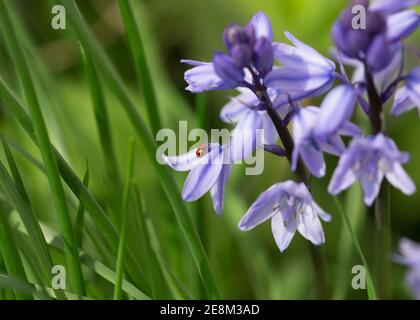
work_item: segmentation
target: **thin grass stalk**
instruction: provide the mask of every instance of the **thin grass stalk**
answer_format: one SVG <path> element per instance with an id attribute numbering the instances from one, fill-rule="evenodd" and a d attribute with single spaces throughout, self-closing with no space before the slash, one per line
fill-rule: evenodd
<path id="1" fill-rule="evenodd" d="M 162 128 L 161 124 L 156 96 L 152 80 L 140 31 L 138 27 L 132 3 L 126 0 L 119 0 L 119 5 L 121 14 L 125 28 L 133 59 L 138 79 L 139 79 L 140 88 L 143 94 L 152 130 L 155 133 Z"/>
<path id="2" fill-rule="evenodd" d="M 117 190 L 121 184 L 116 155 L 111 131 L 111 127 L 102 85 L 97 72 L 97 68 L 91 56 L 82 47 L 81 49 L 83 58 L 89 87 L 94 111 L 96 124 L 99 135 L 103 155 L 105 163 L 105 169 L 109 179 L 116 186 Z"/>
<path id="3" fill-rule="evenodd" d="M 65 254 L 68 268 L 69 280 L 74 291 L 80 295 L 84 295 L 85 291 L 83 278 L 76 240 L 73 230 L 64 192 L 56 162 L 51 147 L 47 129 L 35 90 L 24 53 L 18 42 L 10 16 L 4 2 L 0 2 L 0 16 L 4 32 L 9 46 L 12 53 L 16 68 L 30 111 L 31 117 L 33 120 L 35 132 L 38 139 L 41 153 L 45 167 L 52 195 L 52 199 L 57 213 L 59 222 L 66 245 Z"/>
<path id="4" fill-rule="evenodd" d="M 27 281 L 26 275 L 14 237 L 8 221 L 8 215 L 11 209 L 11 208 L 2 201 L 0 203 L 0 251 L 3 257 L 6 267 L 8 274 L 15 278 L 19 279 L 23 281 Z M 25 300 L 32 299 L 31 295 L 21 291 L 15 288 L 14 292 L 17 299 L 21 300 Z"/>
<path id="5" fill-rule="evenodd" d="M 355 232 L 352 226 L 349 218 L 346 211 L 343 207 L 338 197 L 333 197 L 336 206 L 346 227 L 352 238 L 355 247 L 364 265 L 366 273 L 366 277 L 367 285 L 368 296 L 370 300 L 376 300 L 377 296 L 375 286 L 372 279 L 371 272 L 364 254 Z"/>
<path id="6" fill-rule="evenodd" d="M 163 189 L 168 199 L 188 246 L 207 293 L 207 297 L 215 299 L 220 298 L 220 293 L 206 253 L 197 232 L 193 222 L 180 195 L 178 188 L 172 176 L 169 172 L 167 168 L 159 164 L 156 160 L 156 153 L 157 149 L 156 142 L 144 123 L 136 109 L 136 104 L 131 98 L 125 85 L 106 54 L 92 35 L 78 9 L 74 1 L 68 1 L 58 0 L 58 2 L 65 6 L 70 20 L 79 40 L 96 58 L 97 66 L 103 77 L 107 79 L 107 83 L 118 98 L 144 145 L 147 155 L 154 166 L 155 170 L 158 174 Z"/>
<path id="7" fill-rule="evenodd" d="M 83 183 L 78 177 L 70 166 L 57 150 L 52 146 L 58 166 L 61 175 L 68 186 L 79 200 L 83 203 L 85 208 L 101 231 L 108 240 L 115 252 L 117 251 L 117 247 L 119 235 L 103 209 L 91 194 Z M 37 146 L 39 146 L 38 140 L 35 134 L 33 125 L 30 117 L 20 102 L 15 96 L 5 82 L 0 77 L 0 96 L 8 109 L 17 120 L 28 135 Z M 41 171 L 45 173 L 44 167 L 40 167 L 38 162 L 35 162 L 33 158 L 27 158 L 38 167 Z M 30 156 L 25 152 L 21 152 L 25 156 Z M 19 148 L 18 151 L 24 151 Z"/>
<path id="8" fill-rule="evenodd" d="M 120 300 L 122 296 L 122 292 L 121 288 L 123 276 L 123 268 L 127 235 L 127 224 L 129 208 L 129 197 L 132 185 L 133 174 L 134 158 L 134 140 L 131 140 L 129 144 L 128 157 L 128 163 L 126 169 L 125 179 L 123 193 L 122 209 L 121 211 L 123 216 L 122 220 L 120 236 L 120 240 L 118 250 L 117 260 L 116 275 L 116 280 L 114 290 L 114 300 Z"/>

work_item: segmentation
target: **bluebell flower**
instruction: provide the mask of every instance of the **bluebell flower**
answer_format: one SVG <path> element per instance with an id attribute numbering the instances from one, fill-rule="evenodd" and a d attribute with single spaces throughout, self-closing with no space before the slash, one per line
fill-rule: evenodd
<path id="1" fill-rule="evenodd" d="M 320 177 L 324 176 L 326 167 L 323 154 L 325 152 L 339 156 L 345 151 L 345 146 L 340 135 L 346 135 L 355 136 L 360 135 L 360 131 L 358 127 L 347 121 L 343 123 L 332 131 L 327 136 L 317 134 L 317 130 L 320 126 L 320 117 L 321 109 L 319 108 L 310 106 L 296 111 L 293 124 L 293 135 L 295 146 L 292 156 L 292 170 L 296 170 L 299 155 L 313 176 Z M 340 103 L 333 106 L 337 109 L 336 113 L 339 114 Z"/>
<path id="2" fill-rule="evenodd" d="M 376 10 L 370 8 L 368 1 L 364 0 L 353 2 L 341 15 L 339 19 L 333 26 L 332 35 L 338 50 L 348 57 L 361 61 L 367 65 L 370 72 L 375 73 L 380 71 L 387 67 L 401 48 L 400 41 L 408 36 L 417 29 L 420 23 L 420 17 L 415 11 L 409 10 L 394 12 L 380 10 L 378 5 Z M 366 17 L 366 28 L 355 29 L 352 25 L 354 15 L 351 10 L 356 3 L 365 6 L 367 10 Z"/>
<path id="3" fill-rule="evenodd" d="M 223 107 L 220 113 L 221 120 L 229 124 L 237 124 L 237 127 L 253 130 L 259 129 L 263 129 L 263 134 L 261 144 L 274 144 L 278 136 L 276 130 L 272 121 L 264 108 L 259 108 L 260 102 L 254 92 L 246 88 L 239 88 L 238 90 L 240 94 L 231 98 L 229 102 Z M 290 112 L 290 107 L 285 104 L 275 108 L 282 119 L 286 117 L 287 113 Z M 272 101 L 281 95 L 285 98 L 286 94 L 282 94 L 280 90 L 268 89 L 268 95 Z M 248 121 L 251 114 L 255 121 Z"/>
<path id="4" fill-rule="evenodd" d="M 400 240 L 399 247 L 399 253 L 394 255 L 394 260 L 399 263 L 409 267 L 409 270 L 406 277 L 406 280 L 411 290 L 415 296 L 417 300 L 420 300 L 420 244 L 405 238 Z"/>
<path id="5" fill-rule="evenodd" d="M 203 62 L 192 60 L 181 60 L 181 62 L 194 66 L 192 69 L 186 71 L 184 77 L 188 85 L 186 89 L 194 93 L 212 90 L 220 90 L 251 86 L 253 79 L 247 78 L 249 74 L 248 68 L 252 66 L 261 79 L 273 68 L 272 29 L 271 24 L 267 16 L 263 12 L 258 12 L 244 28 L 234 23 L 227 27 L 223 36 L 224 43 L 228 52 L 227 53 L 215 52 L 212 62 Z"/>
<path id="6" fill-rule="evenodd" d="M 226 183 L 231 171 L 231 166 L 229 156 L 228 145 L 221 146 L 215 142 L 210 144 L 201 145 L 187 153 L 179 156 L 164 156 L 165 163 L 176 171 L 190 171 L 186 179 L 182 192 L 182 196 L 185 201 L 194 201 L 200 198 L 210 190 L 213 203 L 213 207 L 218 215 L 222 213 L 224 202 L 224 191 Z"/>
<path id="7" fill-rule="evenodd" d="M 420 0 L 373 0 L 370 6 L 371 11 L 372 10 L 379 10 L 387 14 L 392 14 L 409 8 L 420 4 Z"/>
<path id="8" fill-rule="evenodd" d="M 382 181 L 384 177 L 396 188 L 400 189 L 404 194 L 409 195 L 413 194 L 416 188 L 412 180 L 403 169 L 402 164 L 408 162 L 409 158 L 408 154 L 399 151 L 394 141 L 380 133 L 375 136 L 361 137 L 353 139 L 348 148 L 341 157 L 329 185 L 328 190 L 331 194 L 336 195 L 350 186 L 358 180 L 359 180 L 364 191 L 364 201 L 369 207 L 374 202 L 379 192 Z"/>
<path id="9" fill-rule="evenodd" d="M 404 86 L 397 90 L 395 97 L 395 101 L 391 111 L 392 114 L 397 115 L 401 114 L 410 110 L 417 107 L 420 113 L 420 67 L 417 67 L 408 74 L 405 78 L 404 82 Z"/>
<path id="10" fill-rule="evenodd" d="M 274 185 L 260 195 L 241 220 L 238 227 L 243 231 L 247 231 L 269 219 L 271 219 L 272 232 L 278 248 L 283 252 L 289 245 L 296 231 L 298 231 L 302 236 L 316 245 L 321 245 L 326 241 L 320 219 L 324 221 L 330 221 L 331 217 L 316 204 L 306 186 L 302 183 L 297 183 L 293 181 L 285 181 Z"/>
<path id="11" fill-rule="evenodd" d="M 278 88 L 293 96 L 294 100 L 299 100 L 310 97 L 320 95 L 328 90 L 335 78 L 335 63 L 323 56 L 314 49 L 299 40 L 291 34 L 286 31 L 285 35 L 293 44 L 293 46 L 285 43 L 273 43 L 274 56 L 283 66 L 273 70 L 266 76 L 264 82 L 269 87 Z"/>

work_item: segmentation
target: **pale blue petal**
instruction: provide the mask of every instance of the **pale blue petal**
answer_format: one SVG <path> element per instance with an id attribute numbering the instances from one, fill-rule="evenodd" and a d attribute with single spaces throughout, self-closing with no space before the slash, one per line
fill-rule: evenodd
<path id="1" fill-rule="evenodd" d="M 182 62 L 196 66 L 186 71 L 184 75 L 185 80 L 188 84 L 187 90 L 196 93 L 212 90 L 226 89 L 230 87 L 215 73 L 214 68 L 212 63 L 201 62 L 192 60 L 181 60 Z"/>
<path id="2" fill-rule="evenodd" d="M 420 16 L 415 11 L 411 10 L 404 10 L 406 11 L 399 12 L 392 15 L 387 18 L 387 26 L 388 24 L 387 36 L 390 41 L 398 41 L 408 36 L 416 30 L 420 23 Z"/>
<path id="3" fill-rule="evenodd" d="M 273 37 L 273 35 L 271 23 L 268 17 L 265 13 L 261 12 L 259 12 L 253 16 L 250 22 L 250 24 L 254 27 L 256 38 L 265 37 L 272 41 Z"/>
<path id="4" fill-rule="evenodd" d="M 182 194 L 184 201 L 194 201 L 203 196 L 214 185 L 217 180 L 222 168 L 223 162 L 223 152 L 221 148 L 213 152 L 209 152 L 209 163 L 200 165 L 191 170 L 184 184 Z"/>
<path id="5" fill-rule="evenodd" d="M 312 175 L 316 176 L 317 177 L 322 177 L 324 176 L 326 171 L 326 167 L 322 151 L 321 150 L 317 150 L 313 147 L 309 145 L 310 146 L 301 146 L 299 151 L 302 157 L 303 162 L 305 163 Z"/>
<path id="6" fill-rule="evenodd" d="M 392 170 L 385 173 L 387 180 L 396 188 L 400 190 L 405 194 L 407 195 L 411 195 L 415 193 L 416 191 L 416 187 L 412 180 L 405 171 L 401 165 L 397 162 L 395 162 L 393 166 Z"/>
<path id="7" fill-rule="evenodd" d="M 364 192 L 364 199 L 365 203 L 367 206 L 371 206 L 379 193 L 381 184 L 384 176 L 383 172 L 379 170 L 377 170 L 373 173 L 367 174 L 366 173 L 362 173 L 360 177 L 360 182 Z"/>
<path id="8" fill-rule="evenodd" d="M 241 220 L 238 226 L 240 230 L 245 231 L 249 230 L 260 224 L 273 216 L 273 207 L 277 204 L 275 203 L 279 203 L 284 196 L 283 187 L 283 183 L 279 183 L 272 186 L 261 194 L 257 199 L 252 205 L 244 216 Z"/>
<path id="9" fill-rule="evenodd" d="M 332 83 L 332 76 L 328 73 L 324 73 L 314 74 L 304 69 L 300 70 L 293 68 L 285 67 L 283 68 L 279 68 L 272 71 L 265 77 L 265 84 L 270 87 L 279 88 L 286 92 L 295 93 L 308 93 L 326 85 Z"/>
<path id="10" fill-rule="evenodd" d="M 325 238 L 322 226 L 317 214 L 316 214 L 311 206 L 307 204 L 305 211 L 297 216 L 297 228 L 299 232 L 302 236 L 316 245 L 320 245 L 325 242 Z"/>
<path id="11" fill-rule="evenodd" d="M 259 102 L 257 96 L 248 89 L 243 89 L 239 95 L 231 98 L 231 101 L 224 106 L 221 111 L 220 114 L 221 119 L 226 123 L 237 123 L 250 111 L 250 107 L 256 106 Z"/>
<path id="12" fill-rule="evenodd" d="M 230 144 L 231 146 L 231 157 L 232 163 L 243 160 L 252 154 L 252 152 L 256 150 L 257 146 L 261 141 L 262 118 L 257 111 L 249 111 L 241 120 L 233 131 Z"/>
<path id="13" fill-rule="evenodd" d="M 328 192 L 333 195 L 336 195 L 343 191 L 356 182 L 357 178 L 353 170 L 354 162 L 354 158 L 352 153 L 347 152 L 342 155 L 336 168 L 334 172 L 328 187 Z"/>
<path id="14" fill-rule="evenodd" d="M 395 94 L 395 99 L 391 112 L 394 115 L 399 115 L 415 108 L 416 104 L 411 100 L 410 96 L 406 87 L 401 87 L 403 88 L 398 89 L 396 93 Z"/>
<path id="15" fill-rule="evenodd" d="M 220 173 L 216 182 L 211 189 L 211 195 L 213 203 L 213 206 L 217 214 L 220 216 L 223 210 L 224 204 L 224 196 L 226 184 L 231 172 L 232 166 L 229 164 L 224 164 L 221 169 Z"/>
<path id="16" fill-rule="evenodd" d="M 321 111 L 318 123 L 315 129 L 315 134 L 320 137 L 327 137 L 332 134 L 337 133 L 344 123 L 348 121 L 352 115 L 355 107 L 356 99 L 354 90 L 351 86 L 345 85 L 340 85 L 330 91 L 328 95 L 324 99 L 321 105 Z"/>
<path id="17" fill-rule="evenodd" d="M 211 144 L 207 145 L 207 149 L 208 153 L 201 157 L 197 157 L 196 150 L 196 147 L 187 153 L 177 156 L 167 156 L 163 155 L 163 158 L 166 164 L 176 171 L 189 171 L 201 164 L 206 164 L 210 162 L 209 157 L 212 152 L 218 152 L 220 146 L 216 142 Z"/>
<path id="18" fill-rule="evenodd" d="M 287 225 L 285 225 L 282 214 L 278 213 L 273 216 L 271 220 L 272 231 L 276 244 L 282 253 L 289 245 L 296 231 L 296 227 L 294 219 L 290 219 L 287 221 Z"/>

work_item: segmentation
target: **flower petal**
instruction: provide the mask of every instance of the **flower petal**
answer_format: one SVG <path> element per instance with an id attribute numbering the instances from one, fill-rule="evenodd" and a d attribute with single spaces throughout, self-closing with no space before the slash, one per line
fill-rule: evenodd
<path id="1" fill-rule="evenodd" d="M 297 216 L 297 228 L 300 234 L 315 245 L 320 245 L 325 242 L 325 238 L 323 229 L 320 221 L 317 214 L 316 214 L 311 206 L 307 205 L 305 211 Z"/>
<path id="2" fill-rule="evenodd" d="M 328 187 L 328 192 L 333 195 L 336 195 L 346 189 L 356 181 L 357 177 L 353 170 L 354 160 L 354 155 L 348 151 L 342 155 L 336 168 L 334 172 Z"/>
<path id="3" fill-rule="evenodd" d="M 408 36 L 415 31 L 420 24 L 420 16 L 415 11 L 411 10 L 404 10 L 406 11 L 399 12 L 389 16 L 387 19 L 388 30 L 387 31 L 387 37 L 391 42 L 398 41 Z"/>
<path id="4" fill-rule="evenodd" d="M 229 164 L 223 164 L 223 165 L 216 182 L 211 188 L 211 194 L 214 210 L 215 208 L 216 213 L 220 216 L 223 210 L 224 204 L 224 196 L 225 188 L 226 184 L 231 172 L 232 166 Z"/>
<path id="5" fill-rule="evenodd" d="M 223 162 L 223 150 L 220 148 L 209 152 L 209 163 L 200 165 L 191 170 L 184 184 L 182 194 L 184 201 L 194 201 L 203 196 L 214 185 L 217 180 L 222 168 Z"/>
<path id="6" fill-rule="evenodd" d="M 343 124 L 349 120 L 353 113 L 356 101 L 356 96 L 352 87 L 348 85 L 340 85 L 330 91 L 328 95 L 324 99 L 321 105 L 321 112 L 318 120 L 318 124 L 315 129 L 315 134 L 321 138 L 325 138 L 332 134 L 337 133 L 339 129 L 343 126 Z"/>
<path id="7" fill-rule="evenodd" d="M 189 84 L 186 90 L 196 93 L 212 90 L 227 89 L 231 87 L 227 84 L 216 74 L 212 63 L 201 62 L 192 60 L 182 60 L 180 61 L 191 65 L 195 65 L 195 67 L 190 69 L 185 72 L 184 77 L 185 81 Z"/>
<path id="8" fill-rule="evenodd" d="M 208 153 L 202 157 L 197 157 L 196 150 L 196 147 L 187 153 L 177 156 L 169 156 L 163 155 L 163 158 L 166 164 L 176 171 L 189 171 L 201 164 L 206 164 L 210 162 L 209 157 L 209 153 L 213 152 L 217 152 L 220 147 L 220 145 L 216 143 L 212 143 L 207 146 Z"/>
<path id="9" fill-rule="evenodd" d="M 366 205 L 371 206 L 379 193 L 381 185 L 384 175 L 382 171 L 380 170 L 375 170 L 375 172 L 368 174 L 361 174 L 360 178 L 360 182 L 362 187 L 364 191 L 364 200 Z"/>
<path id="10" fill-rule="evenodd" d="M 395 99 L 391 112 L 394 115 L 399 115 L 408 111 L 416 107 L 416 104 L 411 99 L 408 91 L 406 87 L 401 87 L 403 88 L 398 89 L 396 93 L 395 94 Z"/>
<path id="11" fill-rule="evenodd" d="M 263 125 L 261 117 L 257 111 L 249 111 L 241 120 L 233 131 L 230 142 L 231 148 L 231 159 L 232 163 L 245 159 L 252 154 L 252 152 L 256 150 L 257 144 L 261 142 L 261 130 Z"/>
<path id="12" fill-rule="evenodd" d="M 416 187 L 412 180 L 405 171 L 401 165 L 397 162 L 395 162 L 391 171 L 385 173 L 387 180 L 396 188 L 397 188 L 407 195 L 411 195 L 416 192 Z"/>
<path id="13" fill-rule="evenodd" d="M 255 31 L 256 38 L 265 37 L 272 41 L 273 37 L 273 35 L 271 23 L 268 17 L 265 13 L 261 12 L 259 12 L 253 16 L 249 24 L 253 26 Z"/>
<path id="14" fill-rule="evenodd" d="M 276 244 L 282 253 L 289 245 L 294 235 L 296 230 L 296 226 L 294 220 L 295 219 L 289 219 L 287 225 L 285 225 L 282 214 L 278 213 L 273 216 L 271 220 L 272 231 Z"/>
<path id="15" fill-rule="evenodd" d="M 245 231 L 249 230 L 260 224 L 270 218 L 274 215 L 273 208 L 274 205 L 281 200 L 284 195 L 282 182 L 272 186 L 261 194 L 257 199 L 252 205 L 244 216 L 241 220 L 238 226 L 240 230 Z"/>
<path id="16" fill-rule="evenodd" d="M 225 105 L 222 109 L 220 113 L 220 118 L 226 123 L 237 123 L 250 111 L 250 107 L 256 106 L 259 102 L 257 96 L 248 89 L 244 89 L 242 93 L 235 97 L 232 97 L 230 102 Z"/>

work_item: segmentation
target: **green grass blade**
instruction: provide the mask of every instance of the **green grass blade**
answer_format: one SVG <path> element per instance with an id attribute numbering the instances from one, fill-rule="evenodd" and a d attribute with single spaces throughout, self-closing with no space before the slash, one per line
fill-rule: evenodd
<path id="1" fill-rule="evenodd" d="M 107 79 L 107 83 L 115 94 L 128 116 L 139 137 L 142 141 L 149 159 L 153 164 L 155 170 L 159 176 L 159 180 L 172 208 L 183 235 L 190 251 L 207 293 L 208 298 L 220 298 L 220 293 L 206 253 L 199 237 L 193 221 L 186 208 L 185 204 L 182 199 L 178 188 L 172 176 L 169 172 L 167 168 L 159 164 L 156 160 L 156 155 L 157 147 L 154 139 L 141 118 L 136 109 L 136 105 L 130 96 L 128 91 L 121 78 L 110 61 L 108 57 L 89 30 L 74 1 L 69 1 L 59 0 L 58 2 L 65 6 L 70 20 L 79 40 L 92 56 L 95 56 L 98 68 L 103 77 Z"/>
<path id="2" fill-rule="evenodd" d="M 114 300 L 120 300 L 122 296 L 121 286 L 123 277 L 123 268 L 127 235 L 127 223 L 129 207 L 129 197 L 132 184 L 133 175 L 134 157 L 134 142 L 132 139 L 129 144 L 128 157 L 128 163 L 126 167 L 126 171 L 125 178 L 123 194 L 122 207 L 121 211 L 123 216 L 122 219 L 120 238 L 117 257 L 116 278 L 114 292 Z"/>
<path id="3" fill-rule="evenodd" d="M 4 201 L 0 201 L 0 253 L 2 254 L 6 267 L 8 274 L 15 278 L 23 281 L 27 281 L 27 279 L 20 255 L 17 247 L 15 241 L 14 236 L 9 224 L 8 217 L 11 207 L 7 205 Z M 14 292 L 17 299 L 22 300 L 32 299 L 32 296 L 15 288 Z"/>
<path id="4" fill-rule="evenodd" d="M 85 292 L 82 272 L 78 252 L 76 240 L 73 230 L 64 192 L 56 162 L 50 142 L 46 126 L 32 80 L 24 53 L 18 42 L 8 10 L 4 2 L 0 2 L 0 17 L 4 33 L 14 59 L 17 73 L 19 78 L 29 107 L 40 149 L 49 182 L 53 200 L 57 213 L 62 232 L 66 245 L 65 253 L 69 272 L 69 280 L 74 291 L 81 295 Z"/>
<path id="5" fill-rule="evenodd" d="M 106 280 L 111 284 L 115 285 L 116 273 L 111 269 L 99 261 L 90 256 L 89 254 L 82 252 L 81 255 L 81 260 L 84 265 Z M 150 300 L 150 297 L 141 291 L 133 284 L 127 280 L 123 278 L 122 285 L 122 290 L 128 294 L 136 299 L 141 300 Z M 61 251 L 63 250 L 62 239 L 56 236 L 51 240 L 49 244 L 53 247 Z"/>
<path id="6" fill-rule="evenodd" d="M 100 80 L 98 76 L 95 63 L 86 50 L 81 48 L 89 87 L 95 116 L 96 124 L 98 131 L 106 169 L 109 180 L 118 188 L 121 184 L 118 169 L 117 159 L 111 133 L 111 128 L 108 114 L 105 100 Z"/>
<path id="7" fill-rule="evenodd" d="M 57 150 L 53 146 L 53 149 L 61 176 L 77 198 L 82 202 L 86 210 L 90 215 L 111 245 L 114 251 L 117 252 L 118 241 L 119 235 L 103 209 L 96 200 L 66 161 Z M 38 145 L 38 141 L 34 131 L 31 119 L 25 109 L 9 88 L 4 81 L 0 77 L 0 96 L 8 109 L 18 121 L 22 127 L 36 145 Z M 44 167 L 29 154 L 17 145 L 11 145 L 33 164 L 43 172 L 45 173 Z M 136 269 L 132 256 L 130 253 L 130 261 L 133 266 L 130 270 L 130 274 L 134 274 Z"/>
<path id="8" fill-rule="evenodd" d="M 82 202 L 80 202 L 79 205 L 77 212 L 75 226 L 76 237 L 78 244 L 81 249 L 82 246 L 83 238 L 84 220 L 84 216 L 85 210 L 84 206 Z M 87 166 L 83 179 L 83 183 L 87 189 L 89 182 L 89 167 Z"/>
<path id="9" fill-rule="evenodd" d="M 345 299 L 348 286 L 351 280 L 349 271 L 351 268 L 351 260 L 355 253 L 355 249 L 352 243 L 352 238 L 350 234 L 347 230 L 347 226 L 345 224 L 341 224 L 338 242 L 337 245 L 337 268 L 335 277 L 335 281 L 333 289 L 333 300 L 340 300 Z M 347 212 L 352 226 L 356 234 L 360 228 L 366 213 L 366 208 L 362 200 L 363 195 L 360 186 L 356 185 L 346 193 L 345 202 L 345 208 L 347 208 Z"/>
<path id="10" fill-rule="evenodd" d="M 155 133 L 162 127 L 160 119 L 158 106 L 151 76 L 146 56 L 140 31 L 137 25 L 137 21 L 134 12 L 133 6 L 131 2 L 126 0 L 119 0 L 119 5 L 121 14 L 125 28 L 133 59 L 136 68 L 136 72 L 139 79 L 140 88 L 143 93 L 148 114 L 153 132 Z"/>
<path id="11" fill-rule="evenodd" d="M 371 275 L 371 273 L 364 255 L 357 237 L 351 224 L 349 218 L 338 197 L 333 197 L 336 206 L 340 214 L 344 224 L 345 224 L 351 236 L 354 245 L 359 255 L 361 260 L 364 265 L 366 273 L 366 277 L 368 297 L 371 300 L 377 300 L 376 292 Z"/>

